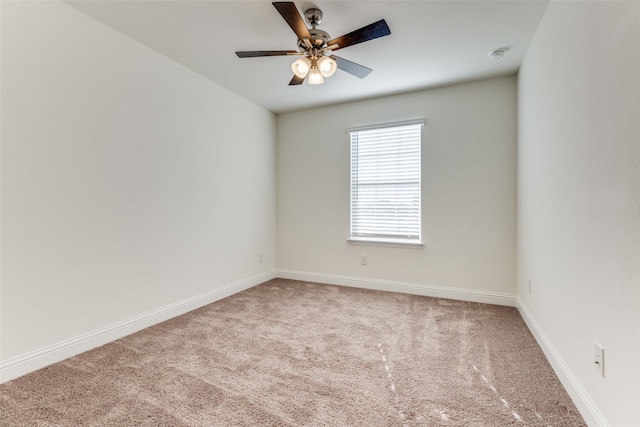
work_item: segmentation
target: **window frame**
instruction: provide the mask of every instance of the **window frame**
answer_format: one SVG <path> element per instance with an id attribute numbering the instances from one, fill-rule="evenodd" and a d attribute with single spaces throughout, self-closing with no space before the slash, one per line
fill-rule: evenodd
<path id="1" fill-rule="evenodd" d="M 349 136 L 349 165 L 350 169 L 349 204 L 350 211 L 349 218 L 349 234 L 348 243 L 356 245 L 387 246 L 397 247 L 418 248 L 424 247 L 422 229 L 422 155 L 423 133 L 422 127 L 426 124 L 424 118 L 404 121 L 384 123 L 366 126 L 348 128 L 347 132 Z M 382 129 L 409 126 L 415 126 L 420 125 L 418 168 L 419 169 L 418 180 L 418 239 L 405 239 L 396 237 L 392 238 L 383 237 L 383 233 L 366 236 L 353 234 L 354 223 L 353 216 L 354 201 L 353 200 L 354 182 L 353 133 Z"/>

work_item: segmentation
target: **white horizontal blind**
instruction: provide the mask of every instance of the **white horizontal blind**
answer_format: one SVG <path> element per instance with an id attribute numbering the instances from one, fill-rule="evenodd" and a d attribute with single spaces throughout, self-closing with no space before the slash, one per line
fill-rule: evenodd
<path id="1" fill-rule="evenodd" d="M 351 146 L 351 239 L 361 240 L 411 242 L 421 242 L 421 133 L 422 121 L 349 131 L 350 132 Z"/>

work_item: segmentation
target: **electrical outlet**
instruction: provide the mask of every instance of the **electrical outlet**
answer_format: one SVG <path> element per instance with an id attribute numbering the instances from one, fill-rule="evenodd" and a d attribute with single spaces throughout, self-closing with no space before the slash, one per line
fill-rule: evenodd
<path id="1" fill-rule="evenodd" d="M 263 253 L 259 253 L 259 262 L 263 262 Z"/>
<path id="2" fill-rule="evenodd" d="M 594 342 L 594 367 L 596 371 L 604 378 L 605 373 L 604 368 L 604 348 L 597 343 Z"/>
<path id="3" fill-rule="evenodd" d="M 368 261 L 368 259 L 367 255 L 361 255 L 360 258 L 360 264 L 363 265 L 367 265 Z"/>
<path id="4" fill-rule="evenodd" d="M 531 294 L 532 292 L 532 279 L 528 279 L 528 293 Z"/>

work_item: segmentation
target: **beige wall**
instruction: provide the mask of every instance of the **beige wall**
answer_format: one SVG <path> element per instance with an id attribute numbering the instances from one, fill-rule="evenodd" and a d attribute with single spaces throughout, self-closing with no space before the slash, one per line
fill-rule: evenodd
<path id="1" fill-rule="evenodd" d="M 640 265 L 640 2 L 557 2 L 551 1 L 527 54 L 519 75 L 518 248 L 518 299 L 563 382 L 591 425 L 640 426 Z M 605 347 L 605 378 L 600 377 L 593 367 L 593 342 Z M 532 279 L 532 293 L 528 293 L 527 282 Z"/>
<path id="2" fill-rule="evenodd" d="M 512 76 L 430 90 L 278 115 L 278 274 L 332 282 L 435 295 L 506 302 L 515 295 L 516 168 L 516 79 Z M 424 248 L 415 249 L 349 245 L 347 241 L 349 234 L 349 142 L 347 128 L 419 118 L 427 120 L 423 130 L 423 198 L 422 225 Z M 368 266 L 360 265 L 360 254 L 368 255 Z"/>
<path id="3" fill-rule="evenodd" d="M 266 278 L 275 271 L 275 119 L 274 115 L 60 2 L 2 2 L 2 54 L 1 263 L 1 371 L 3 380 L 108 340 Z M 261 251 L 265 262 L 258 262 Z"/>

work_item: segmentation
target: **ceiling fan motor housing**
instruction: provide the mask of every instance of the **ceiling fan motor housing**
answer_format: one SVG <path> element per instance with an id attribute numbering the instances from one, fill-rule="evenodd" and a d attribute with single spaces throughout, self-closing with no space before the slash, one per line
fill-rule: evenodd
<path id="1" fill-rule="evenodd" d="M 331 39 L 329 34 L 322 30 L 315 28 L 309 30 L 310 35 L 311 33 L 312 38 L 311 42 L 315 48 L 320 48 L 325 46 L 327 42 Z M 307 51 L 308 49 L 306 45 L 302 40 L 298 40 L 298 47 L 301 52 Z"/>

